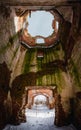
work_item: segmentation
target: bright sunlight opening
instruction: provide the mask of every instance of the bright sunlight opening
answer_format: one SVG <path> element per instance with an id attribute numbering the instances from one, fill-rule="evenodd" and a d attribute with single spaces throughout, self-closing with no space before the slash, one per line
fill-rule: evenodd
<path id="1" fill-rule="evenodd" d="M 42 11 L 35 11 L 33 12 L 32 10 L 31 14 L 31 18 L 28 14 L 27 20 L 28 22 L 28 27 L 27 28 L 28 32 L 32 37 L 39 36 L 39 35 L 44 37 L 48 37 L 49 36 L 53 33 L 54 29 L 52 27 L 52 23 L 54 19 L 54 17 L 50 12 Z"/>

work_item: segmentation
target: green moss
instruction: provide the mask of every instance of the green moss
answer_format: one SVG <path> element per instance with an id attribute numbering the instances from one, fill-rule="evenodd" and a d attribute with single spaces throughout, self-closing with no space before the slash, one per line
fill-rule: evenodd
<path id="1" fill-rule="evenodd" d="M 52 74 L 52 84 L 57 84 L 58 88 L 57 86 L 58 93 L 61 93 L 63 88 L 65 87 L 65 81 L 62 74 L 62 70 L 60 70 L 60 69 L 56 67 L 54 71 L 54 74 Z"/>
<path id="2" fill-rule="evenodd" d="M 0 54 L 4 53 L 10 46 L 10 44 L 8 42 L 7 45 L 2 47 L 0 50 Z"/>
<path id="3" fill-rule="evenodd" d="M 54 53 L 55 59 L 59 59 L 58 51 L 54 51 Z"/>
<path id="4" fill-rule="evenodd" d="M 25 55 L 23 66 L 23 68 L 22 73 L 25 74 L 31 71 L 31 66 L 33 62 L 36 50 L 34 49 L 28 49 Z"/>
<path id="5" fill-rule="evenodd" d="M 37 58 L 37 70 L 40 71 L 42 70 L 42 58 Z M 37 84 L 38 86 L 42 85 L 42 78 L 44 77 L 40 76 L 39 76 L 37 80 Z"/>
<path id="6" fill-rule="evenodd" d="M 18 33 L 17 33 L 15 34 L 11 37 L 9 39 L 8 44 L 7 42 L 5 47 L 4 45 L 1 49 L 0 47 L 0 54 L 6 53 L 5 52 L 10 46 L 11 48 L 11 46 L 15 41 L 16 40 L 18 39 Z"/>
<path id="7" fill-rule="evenodd" d="M 74 78 L 75 83 L 80 87 L 81 87 L 80 76 L 77 68 L 75 64 L 71 58 L 71 62 L 70 60 L 72 66 L 72 70 L 71 73 Z"/>
<path id="8" fill-rule="evenodd" d="M 14 59 L 18 51 L 19 47 L 17 48 L 16 49 L 14 53 L 11 61 L 9 65 L 10 67 L 12 63 L 12 62 Z"/>
<path id="9" fill-rule="evenodd" d="M 44 51 L 44 57 L 43 59 L 39 58 L 36 59 L 36 64 L 34 63 L 37 69 L 37 73 L 35 70 L 36 78 L 36 85 L 38 86 L 47 85 L 45 86 L 50 86 L 54 84 L 58 84 L 58 91 L 61 92 L 62 88 L 62 77 L 60 69 L 57 67 L 48 67 L 47 64 L 44 65 L 44 67 L 42 67 L 42 64 L 45 63 L 49 63 L 53 61 L 53 60 L 57 58 L 58 60 L 59 56 L 59 51 L 57 51 L 61 48 L 56 48 L 56 50 L 53 48 L 54 49 L 50 48 L 52 49 L 48 48 L 50 49 L 46 49 L 42 50 Z M 37 52 L 36 48 L 35 50 L 30 49 L 28 50 L 27 50 L 24 61 L 24 68 L 23 66 L 24 70 L 23 73 L 25 74 L 33 71 L 32 67 L 34 56 L 37 56 L 33 54 L 35 53 L 33 52 L 35 52 L 36 55 L 36 50 Z M 59 45 L 58 47 L 60 47 Z M 35 80 L 34 78 L 33 80 Z M 45 78 L 45 82 L 44 80 Z M 32 76 L 31 77 L 32 79 Z"/>
<path id="10" fill-rule="evenodd" d="M 9 42 L 12 44 L 18 39 L 19 33 L 18 31 L 17 33 L 12 36 L 9 38 Z"/>
<path id="11" fill-rule="evenodd" d="M 53 86 L 53 84 L 57 84 L 58 86 L 58 92 L 60 93 L 62 91 L 64 83 L 65 85 L 65 80 L 64 82 L 62 75 L 62 71 L 60 69 L 56 68 L 52 73 L 51 69 L 48 73 L 48 70 L 43 71 L 43 69 L 40 74 L 39 72 L 41 71 L 37 72 L 39 73 L 37 79 L 37 84 L 35 85 L 43 85 L 43 84 L 47 86 Z M 46 77 L 44 82 L 43 80 L 44 76 L 45 77 Z"/>
<path id="12" fill-rule="evenodd" d="M 33 62 L 35 56 L 36 50 L 37 49 L 31 49 L 31 62 Z"/>
<path id="13" fill-rule="evenodd" d="M 39 72 L 42 68 L 41 69 L 42 63 L 42 59 L 41 58 L 37 58 L 37 67 Z"/>
<path id="14" fill-rule="evenodd" d="M 42 77 L 39 77 L 37 80 L 37 86 L 42 86 Z"/>
<path id="15" fill-rule="evenodd" d="M 24 74 L 25 74 L 29 72 L 30 66 L 31 54 L 31 50 L 27 50 L 26 54 L 25 55 L 24 63 L 23 68 L 24 66 L 23 73 Z"/>

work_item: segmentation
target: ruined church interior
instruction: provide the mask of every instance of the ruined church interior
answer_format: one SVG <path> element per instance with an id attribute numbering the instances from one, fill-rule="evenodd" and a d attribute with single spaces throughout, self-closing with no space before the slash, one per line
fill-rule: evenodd
<path id="1" fill-rule="evenodd" d="M 0 130 L 81 130 L 81 1 L 79 0 L 18 0 L 0 0 Z"/>

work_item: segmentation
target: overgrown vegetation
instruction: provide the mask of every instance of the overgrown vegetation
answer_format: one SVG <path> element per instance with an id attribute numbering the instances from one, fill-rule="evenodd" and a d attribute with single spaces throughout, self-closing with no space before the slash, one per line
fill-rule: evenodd
<path id="1" fill-rule="evenodd" d="M 27 50 L 26 54 L 25 55 L 24 64 L 24 68 L 23 72 L 25 75 L 28 71 L 29 73 L 30 66 L 31 54 L 31 50 Z"/>
<path id="2" fill-rule="evenodd" d="M 6 53 L 5 52 L 6 50 L 11 47 L 18 38 L 19 32 L 10 37 L 8 43 L 7 41 L 6 46 L 1 47 L 0 50 L 0 54 Z"/>
<path id="3" fill-rule="evenodd" d="M 32 61 L 33 63 L 34 55 L 35 50 L 33 49 L 28 49 L 25 55 L 25 57 L 23 67 L 23 74 L 25 74 L 31 71 L 31 66 L 30 68 Z"/>
<path id="4" fill-rule="evenodd" d="M 71 75 L 73 76 L 75 84 L 79 86 L 77 87 L 81 87 L 80 76 L 77 68 L 73 60 L 71 59 L 70 61 L 72 66 Z"/>
<path id="5" fill-rule="evenodd" d="M 27 86 L 32 84 L 32 85 L 36 85 L 40 87 L 41 86 L 45 85 L 46 86 L 54 86 L 52 85 L 57 84 L 58 88 L 58 90 L 60 93 L 63 87 L 62 82 L 64 82 L 63 84 L 65 85 L 65 83 L 63 79 L 62 75 L 62 71 L 60 66 L 64 67 L 62 66 L 63 62 L 64 61 L 59 60 L 61 61 L 58 61 L 56 60 L 56 63 L 55 60 L 56 59 L 60 59 L 59 58 L 59 53 L 58 55 L 60 47 L 58 44 L 58 47 L 45 49 L 41 50 L 43 49 L 40 50 L 43 51 L 44 55 L 44 57 L 42 58 L 38 58 L 38 56 L 35 60 L 34 57 L 35 56 L 37 55 L 37 49 L 28 49 L 25 56 L 23 67 L 24 68 L 23 70 L 23 74 L 26 74 L 28 78 L 28 74 L 29 76 L 32 71 L 32 73 L 31 77 L 28 81 L 27 79 L 25 82 L 23 80 L 23 84 L 24 82 L 26 86 L 27 84 Z M 34 68 L 37 68 L 35 72 L 34 69 Z M 35 81 L 34 84 L 33 83 L 33 81 Z M 29 81 L 30 80 L 30 83 Z"/>
<path id="6" fill-rule="evenodd" d="M 4 45 L 1 49 L 0 47 L 0 54 L 5 53 L 5 51 L 11 46 L 8 42 L 5 47 Z"/>

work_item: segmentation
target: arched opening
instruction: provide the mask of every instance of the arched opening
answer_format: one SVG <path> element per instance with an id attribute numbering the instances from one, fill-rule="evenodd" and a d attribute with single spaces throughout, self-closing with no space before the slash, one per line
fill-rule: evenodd
<path id="1" fill-rule="evenodd" d="M 44 120 L 47 120 L 47 123 L 49 119 L 51 123 L 54 124 L 55 113 L 55 109 L 54 106 L 55 108 L 54 104 L 55 106 L 54 102 L 55 104 L 54 99 L 53 90 L 49 89 L 50 88 L 46 89 L 41 88 L 39 89 L 29 89 L 28 92 L 28 103 L 25 110 L 26 120 L 29 122 L 33 123 L 33 122 L 37 124 L 40 124 L 40 120 L 43 125 Z M 34 121 L 32 121 L 32 118 L 34 118 Z"/>
<path id="2" fill-rule="evenodd" d="M 37 44 L 41 44 L 45 43 L 44 39 L 42 38 L 37 38 L 36 41 Z"/>
<path id="3" fill-rule="evenodd" d="M 47 100 L 47 97 L 41 94 L 40 94 L 34 97 L 34 104 L 39 105 L 46 104 Z"/>
<path id="4" fill-rule="evenodd" d="M 35 109 L 39 110 L 38 109 L 40 110 L 43 109 L 48 109 L 49 99 L 49 97 L 41 94 L 39 94 L 33 97 L 33 104 L 32 108 Z"/>

